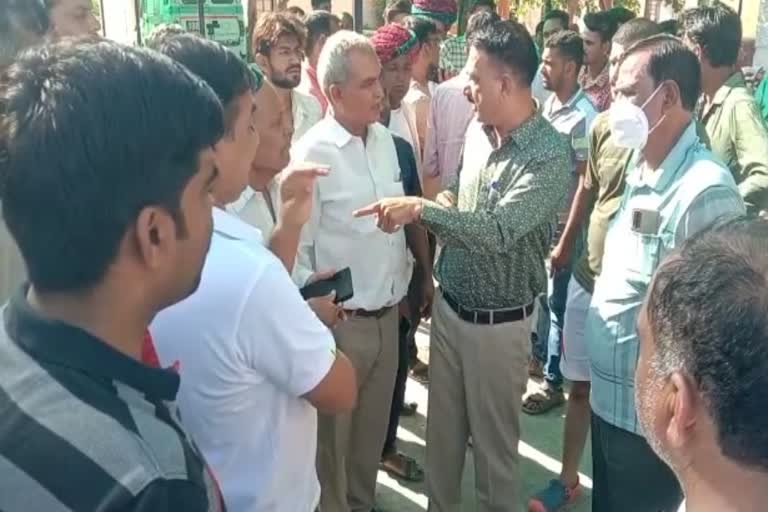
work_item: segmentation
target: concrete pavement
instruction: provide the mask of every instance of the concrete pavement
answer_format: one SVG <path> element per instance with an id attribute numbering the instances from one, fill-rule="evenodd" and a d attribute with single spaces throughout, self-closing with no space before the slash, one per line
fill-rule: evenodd
<path id="1" fill-rule="evenodd" d="M 560 407 L 545 415 L 533 417 L 523 414 L 523 437 L 519 449 L 521 457 L 522 495 L 526 501 L 519 503 L 519 510 L 526 510 L 525 505 L 529 496 L 546 485 L 549 480 L 558 476 L 560 469 L 560 456 L 564 408 Z M 401 451 L 415 458 L 420 464 L 424 465 L 427 400 L 427 387 L 409 378 L 405 400 L 418 402 L 419 408 L 415 416 L 401 419 L 398 435 L 398 446 Z M 415 484 L 399 481 L 380 470 L 378 479 L 377 506 L 384 512 L 422 512 L 427 510 L 427 499 L 423 483 Z M 462 512 L 474 512 L 476 508 L 474 489 L 474 465 L 472 457 L 472 449 L 468 448 L 462 488 L 463 492 Z M 588 443 L 581 465 L 582 483 L 586 493 L 569 510 L 573 512 L 588 512 L 591 507 L 590 491 L 591 487 L 591 467 L 590 448 Z M 417 335 L 417 343 L 420 357 L 427 363 L 429 358 L 428 324 L 423 324 Z M 538 383 L 529 380 L 529 390 Z"/>

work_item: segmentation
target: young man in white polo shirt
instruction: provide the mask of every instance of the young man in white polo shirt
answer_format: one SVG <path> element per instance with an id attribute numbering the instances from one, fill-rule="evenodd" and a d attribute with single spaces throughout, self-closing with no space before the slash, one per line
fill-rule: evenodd
<path id="1" fill-rule="evenodd" d="M 351 408 L 356 400 L 356 379 L 350 362 L 335 349 L 332 335 L 305 303 L 282 263 L 262 244 L 261 232 L 225 211 L 223 206 L 237 198 L 245 186 L 254 152 L 249 153 L 246 166 L 235 165 L 217 151 L 221 184 L 214 191 L 215 201 L 213 235 L 198 291 L 183 302 L 162 312 L 150 327 L 161 364 L 178 366 L 183 381 L 178 400 L 182 419 L 210 463 L 220 483 L 229 511 L 312 512 L 319 502 L 320 490 L 314 466 L 317 422 L 316 409 L 331 413 Z M 235 98 L 245 98 L 253 93 L 239 85 L 251 71 L 236 56 L 209 41 L 189 37 L 183 40 L 174 39 L 161 49 L 218 87 L 218 91 L 243 91 Z M 224 103 L 230 117 L 232 137 L 242 136 L 240 122 L 251 135 L 251 149 L 255 151 L 258 139 L 253 117 L 259 115 L 252 98 L 238 108 L 232 101 Z M 296 227 L 304 223 L 300 213 L 310 209 L 300 203 L 305 199 L 296 195 L 293 208 L 284 208 L 280 223 Z"/>

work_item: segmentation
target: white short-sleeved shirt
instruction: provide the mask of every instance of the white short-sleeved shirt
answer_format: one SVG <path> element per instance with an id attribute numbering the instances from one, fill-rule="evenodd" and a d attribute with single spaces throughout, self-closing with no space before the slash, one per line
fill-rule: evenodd
<path id="1" fill-rule="evenodd" d="M 393 137 L 389 129 L 378 123 L 368 126 L 366 140 L 351 134 L 330 115 L 312 128 L 291 150 L 293 160 L 321 163 L 330 167 L 329 174 L 316 182 L 314 202 L 309 222 L 303 228 L 296 264 L 314 271 L 351 268 L 354 297 L 345 303 L 346 309 L 363 309 L 371 311 L 398 304 L 406 294 L 412 273 L 412 259 L 407 248 L 403 229 L 389 235 L 378 228 L 374 217 L 354 217 L 352 212 L 387 197 L 399 197 L 405 195 Z"/>
<path id="2" fill-rule="evenodd" d="M 317 417 L 316 409 L 302 397 L 317 386 L 329 371 L 335 359 L 335 344 L 330 332 L 307 306 L 280 261 L 262 245 L 259 231 L 229 213 L 214 209 L 214 232 L 199 288 L 192 296 L 160 313 L 150 328 L 161 364 L 167 366 L 178 362 L 181 380 L 178 402 L 182 419 L 217 476 L 228 510 L 236 512 L 293 512 L 314 510 L 319 500 L 320 489 L 315 469 Z"/>
<path id="3" fill-rule="evenodd" d="M 248 185 L 236 201 L 227 206 L 227 210 L 255 228 L 260 231 L 263 245 L 269 246 L 270 238 L 275 228 L 280 208 L 280 195 L 278 181 L 281 175 L 277 175 L 266 188 L 271 200 L 269 202 L 264 192 L 256 191 Z M 292 272 L 293 281 L 300 287 L 304 286 L 310 279 L 313 273 L 311 269 L 305 268 L 296 260 Z"/>

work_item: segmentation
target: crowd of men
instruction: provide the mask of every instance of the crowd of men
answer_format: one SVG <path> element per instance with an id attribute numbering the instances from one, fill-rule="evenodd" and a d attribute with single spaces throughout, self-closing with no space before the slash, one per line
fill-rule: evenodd
<path id="1" fill-rule="evenodd" d="M 6 300 L 0 332 L 0 511 L 374 511 L 379 468 L 407 481 L 426 481 L 430 511 L 458 512 L 468 443 L 473 451 L 477 510 L 553 512 L 572 504 L 582 492 L 577 469 L 591 430 L 593 475 L 592 510 L 597 512 L 756 511 L 768 501 L 768 398 L 768 247 L 768 129 L 753 91 L 738 66 L 742 27 L 737 13 L 722 4 L 685 10 L 669 35 L 661 25 L 619 9 L 587 14 L 578 33 L 561 10 L 548 13 L 533 35 L 519 22 L 500 20 L 492 0 L 473 2 L 464 36 L 447 36 L 458 17 L 455 0 L 391 0 L 383 24 L 370 38 L 348 30 L 325 2 L 313 2 L 314 11 L 263 13 L 251 31 L 252 65 L 221 45 L 171 25 L 159 27 L 140 49 L 99 38 L 90 0 L 0 0 L 0 191 L 2 214 L 0 287 Z M 561 474 L 531 497 L 520 494 L 520 413 L 540 414 L 566 403 Z M 404 398 L 408 374 L 429 384 L 425 466 L 396 449 L 399 417 L 417 412 Z M 301 291 L 349 268 L 354 295 L 304 298 Z M 419 360 L 413 336 L 422 320 L 431 320 L 429 368 Z M 527 395 L 528 377 L 543 376 L 541 389 Z"/>

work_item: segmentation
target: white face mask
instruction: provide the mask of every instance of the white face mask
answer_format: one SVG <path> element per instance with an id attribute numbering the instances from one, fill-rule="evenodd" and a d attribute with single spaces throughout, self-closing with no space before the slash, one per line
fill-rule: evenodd
<path id="1" fill-rule="evenodd" d="M 651 128 L 644 110 L 645 106 L 652 100 L 661 88 L 662 82 L 642 105 L 638 106 L 625 98 L 614 101 L 609 110 L 609 120 L 612 137 L 618 146 L 639 151 L 644 148 L 647 142 L 649 135 L 663 120 L 663 115 Z"/>

